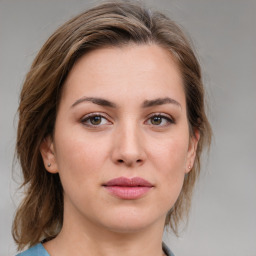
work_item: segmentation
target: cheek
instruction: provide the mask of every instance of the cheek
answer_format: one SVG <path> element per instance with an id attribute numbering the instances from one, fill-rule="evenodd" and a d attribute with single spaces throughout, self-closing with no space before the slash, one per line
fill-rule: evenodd
<path id="1" fill-rule="evenodd" d="M 186 166 L 188 143 L 186 139 L 186 135 L 182 137 L 171 137 L 165 140 L 160 143 L 155 144 L 155 145 L 151 152 L 152 163 L 157 171 L 157 176 L 156 176 L 161 192 L 161 197 L 163 202 L 168 206 L 166 210 L 168 210 L 173 206 L 179 195 L 183 185 Z M 160 200 L 159 203 L 158 207 L 160 207 Z"/>
<path id="2" fill-rule="evenodd" d="M 77 133 L 72 135 L 71 136 L 69 132 L 67 137 L 64 132 L 62 134 L 56 135 L 56 158 L 59 171 L 62 182 L 66 180 L 70 182 L 73 181 L 74 183 L 81 184 L 86 182 L 98 176 L 108 151 L 107 143 L 97 143 L 97 139 L 88 137 L 86 137 L 84 133 L 81 134 Z"/>
<path id="3" fill-rule="evenodd" d="M 184 174 L 186 166 L 187 155 L 188 149 L 188 139 L 183 139 L 187 137 L 185 135 L 181 140 L 178 136 L 176 137 L 173 136 L 162 141 L 154 144 L 154 147 L 151 146 L 150 157 L 152 160 L 152 162 L 158 170 L 162 172 L 166 175 L 175 175 Z"/>

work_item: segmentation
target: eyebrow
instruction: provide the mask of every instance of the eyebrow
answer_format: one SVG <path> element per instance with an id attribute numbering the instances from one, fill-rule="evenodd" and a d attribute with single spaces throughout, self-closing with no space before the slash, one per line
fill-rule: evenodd
<path id="1" fill-rule="evenodd" d="M 145 108 L 149 107 L 162 105 L 167 104 L 173 104 L 180 107 L 181 109 L 181 104 L 177 101 L 171 98 L 167 97 L 163 98 L 159 98 L 151 100 L 147 100 L 143 102 L 142 107 Z"/>
<path id="2" fill-rule="evenodd" d="M 72 104 L 71 107 L 73 107 L 79 104 L 79 103 L 86 102 L 91 102 L 98 105 L 103 106 L 109 107 L 116 108 L 116 104 L 105 99 L 92 97 L 83 97 L 79 99 Z"/>
<path id="3" fill-rule="evenodd" d="M 116 104 L 112 102 L 102 98 L 92 97 L 82 97 L 74 102 L 71 106 L 71 108 L 72 108 L 79 104 L 83 102 L 90 102 L 98 105 L 103 106 L 114 108 L 118 107 L 117 106 Z M 156 106 L 167 104 L 173 104 L 180 107 L 181 109 L 181 104 L 177 101 L 171 98 L 167 97 L 163 98 L 159 98 L 151 100 L 145 100 L 142 104 L 142 108 L 146 108 Z"/>

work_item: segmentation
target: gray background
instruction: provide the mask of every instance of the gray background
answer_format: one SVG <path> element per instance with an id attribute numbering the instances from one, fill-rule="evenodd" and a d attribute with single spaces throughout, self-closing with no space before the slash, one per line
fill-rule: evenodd
<path id="1" fill-rule="evenodd" d="M 164 238 L 177 256 L 247 255 L 256 256 L 256 161 L 256 136 L 256 32 L 256 0 L 167 0 L 145 1 L 148 5 L 164 11 L 186 29 L 193 41 L 203 69 L 204 81 L 208 92 L 209 110 L 209 115 L 214 131 L 214 139 L 208 161 L 203 167 L 202 174 L 195 191 L 190 218 L 187 228 L 182 231 L 179 238 L 167 233 Z M 65 21 L 97 1 L 67 0 L 0 0 L 0 169 L 1 173 L 0 186 L 0 256 L 14 255 L 15 249 L 10 232 L 12 220 L 15 208 L 19 202 L 20 194 L 16 192 L 18 185 L 12 179 L 19 180 L 18 168 L 16 166 L 13 178 L 11 173 L 17 122 L 15 118 L 19 92 L 26 73 L 36 53 L 51 33 L 61 24 Z"/>

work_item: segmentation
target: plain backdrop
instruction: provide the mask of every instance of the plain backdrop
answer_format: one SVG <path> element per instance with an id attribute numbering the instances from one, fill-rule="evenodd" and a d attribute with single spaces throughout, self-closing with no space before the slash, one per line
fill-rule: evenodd
<path id="1" fill-rule="evenodd" d="M 208 161 L 203 165 L 201 178 L 197 184 L 194 195 L 189 223 L 177 239 L 173 234 L 165 234 L 164 239 L 177 256 L 211 256 L 215 255 L 226 256 L 256 256 L 256 98 L 256 0 L 167 0 L 145 1 L 148 6 L 163 11 L 184 28 L 193 42 L 203 70 L 204 82 L 208 93 L 209 116 L 214 132 L 214 138 Z M 0 173 L 0 256 L 15 255 L 15 246 L 11 236 L 11 225 L 15 210 L 21 194 L 17 192 L 18 184 L 13 180 L 20 181 L 19 169 L 17 165 L 12 176 L 12 163 L 14 151 L 17 122 L 16 111 L 18 104 L 18 97 L 25 75 L 29 68 L 34 57 L 44 42 L 56 28 L 70 18 L 99 1 L 71 0 L 0 0 Z"/>

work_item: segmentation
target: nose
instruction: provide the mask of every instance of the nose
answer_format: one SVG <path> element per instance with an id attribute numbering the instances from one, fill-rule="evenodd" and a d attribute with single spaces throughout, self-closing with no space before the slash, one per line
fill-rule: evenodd
<path id="1" fill-rule="evenodd" d="M 136 125 L 128 124 L 130 125 L 125 125 L 116 130 L 116 132 L 114 138 L 114 142 L 113 144 L 114 146 L 112 154 L 112 159 L 115 164 L 130 167 L 140 166 L 141 165 L 145 162 L 146 158 L 146 153 L 145 153 L 143 137 L 139 129 Z"/>

